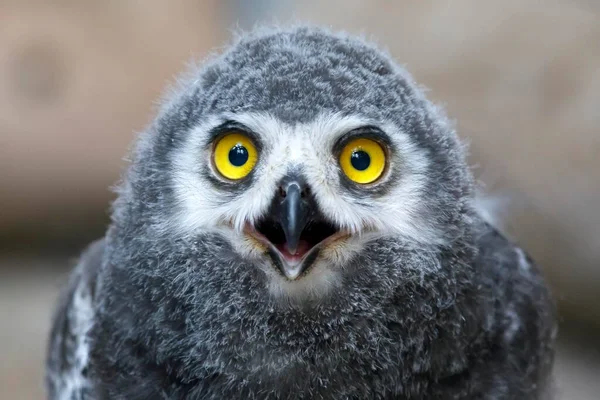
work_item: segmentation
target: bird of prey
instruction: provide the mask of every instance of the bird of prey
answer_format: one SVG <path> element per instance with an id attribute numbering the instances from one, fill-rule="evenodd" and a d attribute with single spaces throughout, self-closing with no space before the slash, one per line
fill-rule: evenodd
<path id="1" fill-rule="evenodd" d="M 50 399 L 542 399 L 549 395 L 555 333 L 555 311 L 546 284 L 528 254 L 483 219 L 475 204 L 476 184 L 466 162 L 466 150 L 442 110 L 431 103 L 408 73 L 385 53 L 364 39 L 315 27 L 262 28 L 238 37 L 226 51 L 187 73 L 168 94 L 154 121 L 140 136 L 114 202 L 111 223 L 104 237 L 87 248 L 74 270 L 58 306 L 49 343 L 46 383 Z"/>

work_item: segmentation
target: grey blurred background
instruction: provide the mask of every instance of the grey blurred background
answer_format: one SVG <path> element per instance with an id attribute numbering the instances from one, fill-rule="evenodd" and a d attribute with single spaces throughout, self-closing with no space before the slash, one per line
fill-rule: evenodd
<path id="1" fill-rule="evenodd" d="M 560 344 L 556 369 L 557 399 L 600 399 L 600 125 L 600 4 L 590 1 L 476 0 L 425 0 L 403 1 L 367 0 L 140 1 L 130 0 L 0 0 L 0 399 L 44 399 L 42 380 L 45 340 L 55 297 L 79 251 L 91 240 L 102 235 L 107 223 L 107 207 L 113 196 L 108 188 L 118 179 L 132 138 L 150 121 L 163 88 L 191 58 L 199 59 L 228 42 L 233 27 L 249 28 L 258 22 L 308 21 L 366 35 L 388 49 L 429 91 L 429 97 L 444 106 L 455 121 L 461 136 L 471 144 L 471 162 L 504 229 L 527 248 L 545 271 L 559 304 L 561 319 Z"/>

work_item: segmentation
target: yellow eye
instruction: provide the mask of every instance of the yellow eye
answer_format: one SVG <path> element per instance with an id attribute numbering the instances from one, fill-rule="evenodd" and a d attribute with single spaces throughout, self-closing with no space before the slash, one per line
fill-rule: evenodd
<path id="1" fill-rule="evenodd" d="M 376 181 L 382 174 L 385 168 L 386 160 L 385 153 L 382 147 L 376 141 L 364 138 L 361 138 L 353 140 L 346 144 L 341 153 L 339 162 L 343 171 L 349 179 L 357 183 L 366 184 Z"/>
<path id="2" fill-rule="evenodd" d="M 243 134 L 239 133 L 231 133 L 221 138 L 216 144 L 213 157 L 215 166 L 219 173 L 226 178 L 233 180 L 238 180 L 247 176 L 252 170 L 257 162 L 258 156 L 256 148 L 250 138 Z"/>

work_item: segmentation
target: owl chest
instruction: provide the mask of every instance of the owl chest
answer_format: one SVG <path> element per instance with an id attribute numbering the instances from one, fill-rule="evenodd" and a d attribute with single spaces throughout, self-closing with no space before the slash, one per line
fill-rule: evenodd
<path id="1" fill-rule="evenodd" d="M 269 393 L 275 398 L 374 398 L 375 393 L 381 393 L 394 385 L 397 380 L 404 374 L 400 360 L 402 351 L 401 343 L 381 343 L 377 346 L 367 340 L 356 338 L 332 338 L 328 339 L 314 337 L 293 343 L 249 346 L 247 355 L 237 354 L 236 358 L 226 363 L 229 367 L 212 376 L 210 385 L 229 392 L 231 398 L 254 396 L 259 393 Z M 211 392 L 206 386 L 207 381 L 201 385 Z"/>

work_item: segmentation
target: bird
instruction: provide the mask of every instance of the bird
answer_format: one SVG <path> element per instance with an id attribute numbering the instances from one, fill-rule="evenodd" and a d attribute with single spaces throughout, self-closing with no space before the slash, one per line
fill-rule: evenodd
<path id="1" fill-rule="evenodd" d="M 364 37 L 314 25 L 262 27 L 237 35 L 223 52 L 189 68 L 167 91 L 153 121 L 140 134 L 117 189 L 106 234 L 83 251 L 58 300 L 49 337 L 46 366 L 48 399 L 545 399 L 552 395 L 552 369 L 557 332 L 554 299 L 539 267 L 518 244 L 490 223 L 477 205 L 478 184 L 469 165 L 467 149 L 444 110 L 426 98 L 424 89 L 381 46 Z"/>

